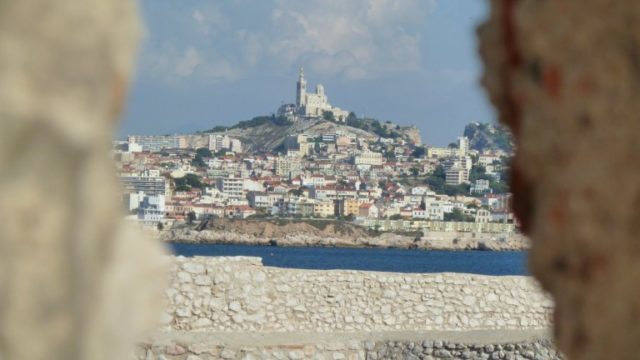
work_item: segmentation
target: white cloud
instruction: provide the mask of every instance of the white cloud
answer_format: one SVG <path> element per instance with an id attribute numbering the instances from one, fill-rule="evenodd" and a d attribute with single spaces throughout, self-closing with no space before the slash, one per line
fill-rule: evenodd
<path id="1" fill-rule="evenodd" d="M 421 62 L 420 41 L 420 27 L 434 9 L 435 0 L 314 0 L 307 1 L 288 0 L 277 0 L 272 15 L 274 30 L 270 51 L 286 68 L 298 63 L 308 64 L 316 71 L 329 74 L 339 74 L 352 78 L 375 77 L 385 72 L 396 71 L 419 70 Z"/>
<path id="2" fill-rule="evenodd" d="M 235 79 L 258 69 L 270 71 L 289 71 L 292 67 L 303 66 L 321 74 L 343 76 L 350 79 L 375 78 L 390 72 L 397 72 L 421 70 L 421 38 L 422 26 L 434 9 L 436 0 L 274 0 L 269 18 L 263 20 L 236 18 L 241 9 L 252 4 L 241 1 L 225 3 L 223 8 L 216 3 L 202 0 L 195 8 L 175 8 L 176 12 L 165 12 L 162 23 L 166 30 L 160 33 L 165 37 L 156 37 L 146 45 L 143 55 L 143 69 L 154 77 L 173 80 L 195 77 L 212 81 Z"/>
<path id="3" fill-rule="evenodd" d="M 230 24 L 229 20 L 222 12 L 220 8 L 213 3 L 206 3 L 192 12 L 191 16 L 197 25 L 200 32 L 206 36 L 214 36 L 229 28 Z"/>
<path id="4" fill-rule="evenodd" d="M 264 36 L 254 32 L 249 31 L 245 29 L 242 29 L 236 32 L 236 38 L 239 45 L 240 56 L 245 64 L 251 67 L 255 66 L 259 61 L 263 55 L 265 46 L 264 47 L 265 40 Z"/>
<path id="5" fill-rule="evenodd" d="M 194 10 L 192 16 L 196 21 L 198 24 L 203 25 L 205 22 L 205 18 L 203 13 L 199 10 Z"/>
<path id="6" fill-rule="evenodd" d="M 185 76 L 190 76 L 201 62 L 199 53 L 194 47 L 190 46 L 185 51 L 183 55 L 176 60 L 175 67 L 175 73 L 180 76 L 187 77 Z"/>

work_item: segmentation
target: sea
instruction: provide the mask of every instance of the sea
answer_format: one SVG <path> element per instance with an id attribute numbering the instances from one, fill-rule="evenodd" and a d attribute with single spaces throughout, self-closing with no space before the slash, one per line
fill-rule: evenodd
<path id="1" fill-rule="evenodd" d="M 247 245 L 209 244 L 194 244 L 174 243 L 169 246 L 175 254 L 188 257 L 197 256 L 244 256 L 261 257 L 264 265 L 283 268 L 327 270 L 337 269 L 409 273 L 437 273 L 446 272 L 504 276 L 509 275 L 528 275 L 526 252 L 519 251 L 507 252 L 485 251 L 453 251 L 377 248 L 300 247 Z"/>

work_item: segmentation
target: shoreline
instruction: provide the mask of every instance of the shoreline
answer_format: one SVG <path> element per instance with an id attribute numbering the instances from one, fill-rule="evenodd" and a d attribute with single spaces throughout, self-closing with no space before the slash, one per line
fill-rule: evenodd
<path id="1" fill-rule="evenodd" d="M 528 240 L 522 235 L 513 235 L 506 237 L 491 236 L 487 234 L 451 233 L 446 237 L 428 234 L 420 238 L 391 233 L 383 233 L 375 237 L 346 237 L 301 233 L 292 233 L 281 236 L 265 236 L 227 231 L 211 230 L 198 231 L 189 229 L 173 229 L 155 233 L 154 236 L 161 241 L 168 243 L 191 244 L 253 245 L 258 246 L 347 248 L 374 248 L 457 251 L 526 251 L 530 248 Z"/>
<path id="2" fill-rule="evenodd" d="M 466 251 L 483 252 L 525 252 L 529 250 L 529 247 L 517 248 L 500 248 L 496 249 L 475 247 L 425 247 L 403 246 L 371 246 L 356 244 L 324 244 L 320 243 L 316 244 L 280 243 L 273 245 L 268 242 L 239 242 L 219 240 L 206 241 L 198 241 L 178 239 L 173 239 L 169 240 L 162 240 L 162 242 L 169 244 L 215 245 L 257 246 L 289 248 L 334 248 L 357 249 L 386 249 L 409 250 L 432 251 L 447 251 L 462 252 Z"/>

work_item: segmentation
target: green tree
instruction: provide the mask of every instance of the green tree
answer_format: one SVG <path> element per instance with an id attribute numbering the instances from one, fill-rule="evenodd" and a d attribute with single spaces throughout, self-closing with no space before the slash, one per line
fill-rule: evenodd
<path id="1" fill-rule="evenodd" d="M 227 131 L 229 128 L 226 126 L 222 126 L 218 125 L 220 126 L 216 126 L 211 129 L 204 131 L 204 133 L 208 133 L 223 132 Z"/>
<path id="2" fill-rule="evenodd" d="M 509 188 L 508 184 L 504 181 L 491 181 L 490 184 L 491 189 L 492 189 L 495 194 L 505 194 L 509 192 Z"/>
<path id="3" fill-rule="evenodd" d="M 183 178 L 178 178 L 174 180 L 176 188 L 176 191 L 188 191 L 193 188 L 197 188 L 204 189 L 205 185 L 201 180 L 199 176 L 195 174 L 186 174 Z"/>
<path id="4" fill-rule="evenodd" d="M 295 189 L 289 190 L 289 194 L 300 197 L 301 196 L 302 196 L 304 192 L 302 188 L 298 188 L 300 189 Z"/>
<path id="5" fill-rule="evenodd" d="M 466 184 L 462 183 L 464 184 L 454 185 L 449 185 L 445 184 L 444 187 L 443 192 L 447 195 L 451 196 L 460 195 L 464 195 L 468 194 L 470 189 L 470 184 Z"/>
<path id="6" fill-rule="evenodd" d="M 158 222 L 157 225 L 157 229 L 158 231 L 162 231 L 164 230 L 164 226 L 162 222 Z"/>
<path id="7" fill-rule="evenodd" d="M 334 113 L 331 111 L 323 111 L 323 119 L 329 121 L 335 121 Z"/>
<path id="8" fill-rule="evenodd" d="M 412 154 L 413 157 L 416 158 L 421 158 L 425 156 L 426 155 L 426 151 L 425 147 L 421 146 L 419 146 L 415 148 Z"/>
<path id="9" fill-rule="evenodd" d="M 349 126 L 354 127 L 358 127 L 357 125 L 359 122 L 359 120 L 354 112 L 350 112 L 347 117 L 346 120 L 346 124 Z"/>
<path id="10" fill-rule="evenodd" d="M 293 123 L 284 117 L 277 117 L 274 115 L 269 116 L 261 116 L 255 117 L 251 120 L 241 121 L 237 124 L 228 129 L 233 129 L 237 128 L 244 129 L 256 127 L 270 123 L 279 126 L 283 126 L 290 125 Z"/>
<path id="11" fill-rule="evenodd" d="M 493 177 L 487 174 L 486 175 L 486 170 L 484 166 L 478 165 L 474 165 L 471 170 L 469 174 L 469 181 L 473 183 L 477 180 L 493 180 Z"/>
<path id="12" fill-rule="evenodd" d="M 196 154 L 194 158 L 191 163 L 192 163 L 192 165 L 197 167 L 200 168 L 206 168 L 207 166 L 207 165 L 204 161 L 202 156 L 200 154 Z"/>
<path id="13" fill-rule="evenodd" d="M 444 221 L 466 221 L 466 217 L 462 210 L 458 208 L 454 208 L 452 212 L 444 214 Z"/>
<path id="14" fill-rule="evenodd" d="M 438 165 L 431 174 L 429 174 L 425 180 L 425 183 L 435 192 L 440 194 L 444 193 L 446 177 L 446 174 L 443 165 Z"/>
<path id="15" fill-rule="evenodd" d="M 196 219 L 196 215 L 194 211 L 190 211 L 187 215 L 187 222 L 189 225 L 193 224 L 193 223 Z"/>
<path id="16" fill-rule="evenodd" d="M 196 151 L 196 155 L 197 154 L 204 158 L 205 157 L 211 158 L 213 155 L 211 151 L 207 148 L 203 147 L 202 148 L 198 148 Z"/>

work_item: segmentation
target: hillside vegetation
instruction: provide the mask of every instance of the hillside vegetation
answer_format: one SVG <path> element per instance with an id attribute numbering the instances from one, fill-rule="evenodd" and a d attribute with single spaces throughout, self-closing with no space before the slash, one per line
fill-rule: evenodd
<path id="1" fill-rule="evenodd" d="M 469 140 L 470 148 L 480 151 L 491 150 L 501 150 L 507 152 L 511 152 L 513 146 L 511 133 L 504 127 L 500 125 L 489 123 L 472 123 L 465 126 L 464 134 Z"/>
<path id="2" fill-rule="evenodd" d="M 205 135 L 214 134 L 223 134 L 240 139 L 247 150 L 254 151 L 273 151 L 278 149 L 283 143 L 287 135 L 304 133 L 313 136 L 320 136 L 324 134 L 339 132 L 356 136 L 363 139 L 374 140 L 380 137 L 398 139 L 403 139 L 411 143 L 420 144 L 420 132 L 415 126 L 401 126 L 389 121 L 384 122 L 371 118 L 357 118 L 352 112 L 345 123 L 340 123 L 330 119 L 321 118 L 295 121 L 291 121 L 283 117 L 272 116 L 259 116 L 249 120 L 241 121 L 237 124 L 232 126 L 217 126 L 205 131 L 199 132 L 191 140 L 194 146 L 204 144 L 204 141 L 198 141 L 198 137 L 204 138 Z"/>

